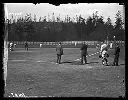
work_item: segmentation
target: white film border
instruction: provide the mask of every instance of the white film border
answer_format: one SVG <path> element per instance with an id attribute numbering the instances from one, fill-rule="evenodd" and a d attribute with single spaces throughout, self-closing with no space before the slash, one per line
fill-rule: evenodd
<path id="1" fill-rule="evenodd" d="M 8 13 L 7 6 L 8 5 L 4 4 L 4 8 L 5 14 L 4 12 L 5 16 L 4 14 L 5 20 L 5 27 L 4 36 L 5 34 L 4 41 L 4 51 L 3 64 L 4 71 L 4 75 L 5 87 L 6 85 L 7 73 L 7 69 L 8 55 L 8 40 L 7 42 L 8 38 Z"/>

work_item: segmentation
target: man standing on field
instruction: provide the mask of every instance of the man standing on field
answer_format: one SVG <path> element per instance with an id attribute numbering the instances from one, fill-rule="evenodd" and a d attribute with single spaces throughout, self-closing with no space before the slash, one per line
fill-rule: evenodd
<path id="1" fill-rule="evenodd" d="M 11 47 L 9 47 L 10 51 L 13 51 L 13 43 L 11 42 L 9 46 Z"/>
<path id="2" fill-rule="evenodd" d="M 63 49 L 60 41 L 59 43 L 56 47 L 57 57 L 57 63 L 61 64 L 59 63 L 61 63 L 61 55 L 63 55 Z"/>
<path id="3" fill-rule="evenodd" d="M 111 41 L 110 45 L 110 49 L 114 48 L 113 47 L 113 43 Z"/>
<path id="4" fill-rule="evenodd" d="M 42 46 L 42 42 L 40 45 L 40 49 Z"/>
<path id="5" fill-rule="evenodd" d="M 114 59 L 113 66 L 118 66 L 119 58 L 120 49 L 119 44 L 116 44 L 115 51 L 114 55 L 115 55 Z"/>
<path id="6" fill-rule="evenodd" d="M 81 64 L 83 64 L 83 59 L 85 63 L 86 65 L 87 63 L 87 57 L 86 59 L 87 53 L 87 47 L 89 47 L 85 44 L 82 44 L 82 46 L 80 50 L 81 50 Z"/>
<path id="7" fill-rule="evenodd" d="M 26 40 L 25 45 L 25 50 L 29 51 L 28 50 L 28 44 Z"/>

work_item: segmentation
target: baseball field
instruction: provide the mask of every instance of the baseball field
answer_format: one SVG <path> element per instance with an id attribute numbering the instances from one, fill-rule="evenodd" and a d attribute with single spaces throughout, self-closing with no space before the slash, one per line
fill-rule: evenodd
<path id="1" fill-rule="evenodd" d="M 109 50 L 109 59 L 108 57 L 109 66 L 103 66 L 101 62 L 101 58 L 99 58 L 99 54 L 97 49 L 95 48 L 88 48 L 88 54 L 92 56 L 87 56 L 87 60 L 88 64 L 84 65 L 80 65 L 80 49 L 78 48 L 64 48 L 64 54 L 62 58 L 61 64 L 56 64 L 56 53 L 55 48 L 31 48 L 27 51 L 23 48 L 15 48 L 15 50 L 13 51 L 9 51 L 8 63 L 7 72 L 7 84 L 5 88 L 5 92 L 4 96 L 7 97 L 20 96 L 18 95 L 22 94 L 27 97 L 30 96 L 49 97 L 47 96 L 56 97 L 121 97 L 125 97 L 125 48 L 121 48 L 120 56 L 119 61 L 119 66 L 112 66 L 112 63 L 114 59 L 113 50 Z"/>

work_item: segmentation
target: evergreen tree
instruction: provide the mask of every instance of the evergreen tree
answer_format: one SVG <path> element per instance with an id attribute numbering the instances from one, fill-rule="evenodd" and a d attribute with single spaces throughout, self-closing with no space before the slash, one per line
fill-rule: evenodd
<path id="1" fill-rule="evenodd" d="M 42 18 L 41 20 L 41 16 L 39 19 L 39 22 L 41 22 Z"/>
<path id="2" fill-rule="evenodd" d="M 34 22 L 38 21 L 37 20 L 35 13 L 34 16 Z"/>
<path id="3" fill-rule="evenodd" d="M 114 30 L 114 35 L 115 35 L 117 40 L 124 39 L 125 34 L 123 30 L 125 30 L 123 28 L 123 24 L 124 24 L 121 16 L 121 12 L 119 11 L 118 11 L 115 18 L 116 18 Z"/>
<path id="4" fill-rule="evenodd" d="M 123 25 L 124 24 L 121 16 L 121 12 L 119 11 L 118 11 L 115 18 L 116 18 L 115 27 L 115 29 L 122 29 Z"/>
<path id="5" fill-rule="evenodd" d="M 108 37 L 109 40 L 113 40 L 113 35 L 114 37 L 113 32 L 113 27 L 112 22 L 110 18 L 111 17 L 108 17 L 106 23 L 105 24 L 106 30 Z"/>

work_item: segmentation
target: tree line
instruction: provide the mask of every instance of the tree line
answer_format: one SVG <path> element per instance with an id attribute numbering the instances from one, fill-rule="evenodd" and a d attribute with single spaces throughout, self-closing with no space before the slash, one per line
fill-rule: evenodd
<path id="1" fill-rule="evenodd" d="M 78 40 L 87 41 L 103 41 L 107 39 L 108 38 L 109 40 L 113 40 L 113 36 L 117 37 L 116 38 L 116 40 L 125 40 L 125 28 L 123 27 L 124 23 L 121 17 L 121 13 L 122 12 L 118 11 L 115 17 L 116 18 L 115 25 L 113 25 L 111 20 L 108 16 L 106 23 L 104 20 L 103 16 L 98 16 L 96 11 L 93 15 L 88 17 L 86 19 L 80 16 L 76 16 L 76 22 L 74 22 L 72 18 L 71 18 L 67 15 L 64 21 L 59 18 L 61 17 L 58 16 L 55 21 L 54 12 L 53 15 L 52 20 L 48 18 L 48 22 L 45 15 L 42 19 L 42 17 L 39 18 L 39 21 L 37 21 L 36 15 L 34 15 L 34 19 L 32 20 L 31 14 L 25 16 L 25 18 L 19 18 L 18 17 L 17 22 L 14 18 L 12 22 L 12 19 L 9 20 L 8 29 L 8 35 L 9 33 L 8 40 L 11 41 L 41 41 L 39 42 L 47 41 L 51 42 L 62 41 L 80 41 Z"/>

